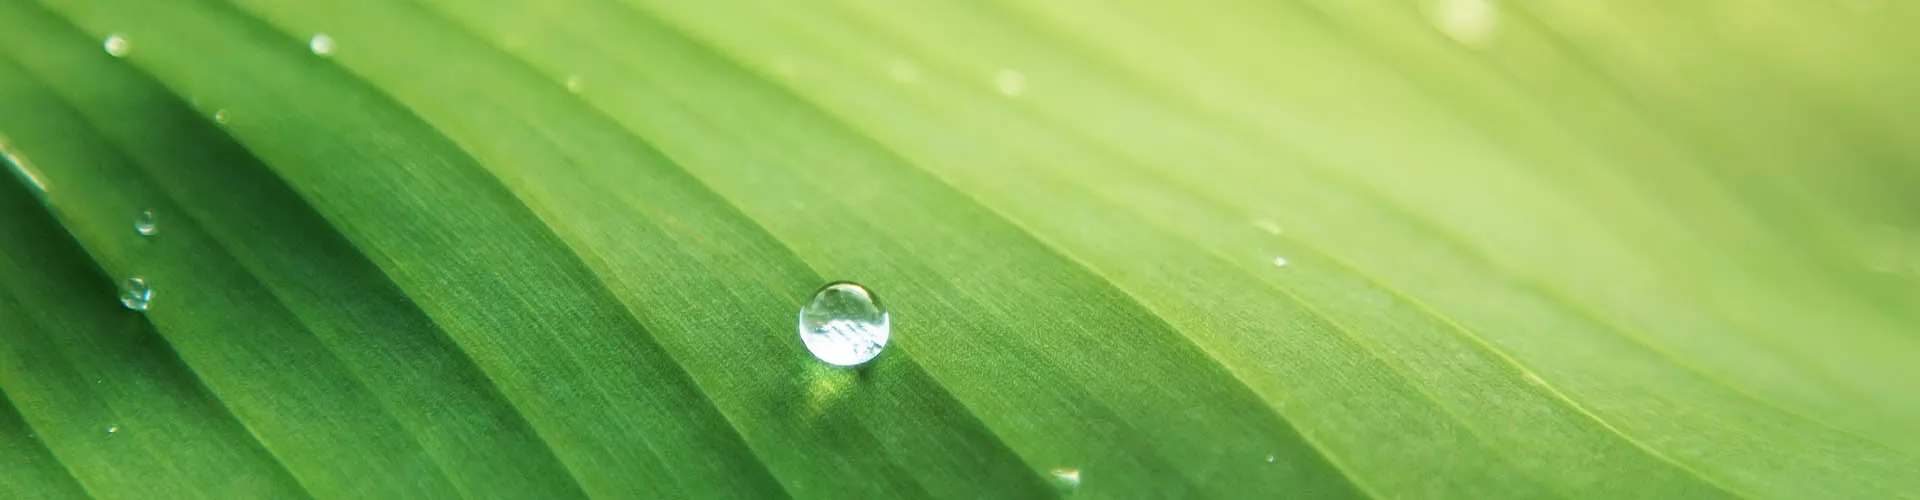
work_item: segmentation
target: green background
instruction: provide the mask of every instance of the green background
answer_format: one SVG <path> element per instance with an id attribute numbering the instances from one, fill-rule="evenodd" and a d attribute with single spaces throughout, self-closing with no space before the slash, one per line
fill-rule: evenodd
<path id="1" fill-rule="evenodd" d="M 0 182 L 0 498 L 483 498 L 870 497 L 1884 498 L 1920 496 L 1920 68 L 1920 7 L 1893 0 L 1346 1 L 930 0 L 0 0 L 0 151 L 17 182 Z M 810 358 L 794 334 L 795 311 L 820 284 L 844 278 L 870 286 L 892 307 L 893 344 L 868 367 L 838 370 Z M 144 314 L 120 307 L 115 286 L 137 275 L 155 291 Z M 150 209 L 160 229 L 143 238 L 131 223 Z"/>

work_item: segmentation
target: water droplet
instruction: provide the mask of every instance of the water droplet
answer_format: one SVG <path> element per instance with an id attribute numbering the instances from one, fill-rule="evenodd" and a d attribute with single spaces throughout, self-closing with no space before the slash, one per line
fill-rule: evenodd
<path id="1" fill-rule="evenodd" d="M 870 291 L 857 283 L 842 281 L 828 284 L 815 293 L 809 303 L 800 310 L 798 325 L 799 334 L 804 344 L 815 357 L 827 363 L 840 366 L 850 366 L 862 364 L 876 357 L 886 345 L 890 336 L 890 322 L 888 314 L 878 297 Z"/>
<path id="2" fill-rule="evenodd" d="M 1010 69 L 1003 69 L 998 74 L 996 78 L 996 87 L 1003 94 L 1012 97 L 1017 97 L 1023 95 L 1027 89 L 1027 78 L 1023 73 Z"/>
<path id="3" fill-rule="evenodd" d="M 1275 257 L 1273 260 L 1273 264 L 1278 267 L 1283 267 L 1288 264 L 1288 260 L 1283 257 Z"/>
<path id="4" fill-rule="evenodd" d="M 1491 0 L 1437 0 L 1431 8 L 1432 21 L 1438 29 L 1461 44 L 1475 48 L 1485 46 L 1494 37 L 1497 26 L 1497 12 Z"/>
<path id="5" fill-rule="evenodd" d="M 583 87 L 583 82 L 580 76 L 575 75 L 571 75 L 566 78 L 564 85 L 567 90 L 572 93 L 579 93 Z"/>
<path id="6" fill-rule="evenodd" d="M 335 41 L 328 35 L 324 33 L 317 33 L 311 37 L 309 44 L 311 51 L 315 54 L 323 56 L 327 56 L 331 54 L 335 47 Z"/>
<path id="7" fill-rule="evenodd" d="M 153 292 L 145 279 L 140 277 L 131 277 L 124 282 L 120 296 L 120 300 L 126 308 L 136 311 L 146 311 L 149 307 Z"/>
<path id="8" fill-rule="evenodd" d="M 1076 492 L 1081 483 L 1081 474 L 1079 469 L 1055 469 L 1049 472 L 1053 476 L 1055 485 L 1064 494 L 1071 494 Z"/>
<path id="9" fill-rule="evenodd" d="M 158 232 L 157 220 L 152 210 L 145 210 L 135 219 L 133 225 L 139 235 L 146 236 L 153 236 Z"/>
<path id="10" fill-rule="evenodd" d="M 216 111 L 213 117 L 216 122 L 222 124 L 228 124 L 230 119 L 228 111 L 223 109 L 221 109 Z"/>
<path id="11" fill-rule="evenodd" d="M 1266 455 L 1265 459 L 1267 463 L 1276 463 L 1278 458 L 1274 455 Z"/>
<path id="12" fill-rule="evenodd" d="M 106 52 L 112 56 L 122 58 L 127 57 L 130 51 L 130 44 L 125 38 L 117 34 L 112 34 L 105 38 L 103 45 Z"/>
<path id="13" fill-rule="evenodd" d="M 105 430 L 109 435 L 114 434 L 118 432 L 119 428 L 116 424 L 112 424 Z"/>
<path id="14" fill-rule="evenodd" d="M 917 69 L 909 63 L 902 61 L 896 61 L 889 66 L 888 71 L 889 76 L 895 83 L 912 83 L 918 80 L 919 75 Z"/>

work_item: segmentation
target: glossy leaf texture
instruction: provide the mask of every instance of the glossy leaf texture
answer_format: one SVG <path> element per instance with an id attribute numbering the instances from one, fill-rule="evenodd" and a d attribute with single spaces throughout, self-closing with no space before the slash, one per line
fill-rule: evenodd
<path id="1" fill-rule="evenodd" d="M 0 188 L 0 497 L 800 498 L 1273 497 L 1350 498 L 1895 498 L 1920 493 L 1920 142 L 1920 73 L 1902 61 L 1918 48 L 1916 7 L 1892 2 L 1619 1 L 1217 2 L 1204 6 L 1152 1 L 395 0 L 0 0 L 0 149 L 15 181 Z M 851 279 L 887 298 L 893 338 L 877 361 L 849 370 L 814 360 L 795 336 L 795 313 L 823 283 Z M 122 308 L 117 287 L 137 277 L 153 290 L 147 311 Z"/>

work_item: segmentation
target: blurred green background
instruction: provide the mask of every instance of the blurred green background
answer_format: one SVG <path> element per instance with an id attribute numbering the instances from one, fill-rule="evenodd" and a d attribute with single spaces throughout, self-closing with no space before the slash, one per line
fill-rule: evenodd
<path id="1" fill-rule="evenodd" d="M 1343 0 L 1171 2 L 1160 0 L 0 0 L 0 152 L 16 181 L 0 183 L 0 498 L 1039 498 L 1911 498 L 1920 495 L 1920 91 L 1920 6 L 1889 0 Z M 887 299 L 894 340 L 875 362 L 838 369 L 812 358 L 795 336 L 795 313 L 815 288 L 831 280 L 858 280 Z"/>

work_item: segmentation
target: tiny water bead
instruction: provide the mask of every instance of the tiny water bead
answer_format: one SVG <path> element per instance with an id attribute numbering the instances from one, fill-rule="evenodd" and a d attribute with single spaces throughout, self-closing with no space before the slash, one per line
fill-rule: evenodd
<path id="1" fill-rule="evenodd" d="M 1274 455 L 1267 455 L 1264 460 L 1268 463 L 1276 463 L 1278 458 Z"/>
<path id="2" fill-rule="evenodd" d="M 142 236 L 153 236 L 157 233 L 158 229 L 156 216 L 152 210 L 145 210 L 135 218 L 133 226 L 138 234 Z"/>
<path id="3" fill-rule="evenodd" d="M 1283 267 L 1288 264 L 1288 260 L 1284 257 L 1276 256 L 1272 261 L 1275 266 L 1279 267 Z"/>
<path id="4" fill-rule="evenodd" d="M 103 43 L 103 47 L 108 54 L 114 57 L 123 58 L 129 54 L 130 48 L 129 42 L 123 37 L 117 34 L 112 34 L 105 38 Z"/>
<path id="5" fill-rule="evenodd" d="M 146 280 L 140 277 L 133 277 L 128 279 L 123 283 L 120 298 L 121 303 L 128 309 L 136 311 L 146 311 L 149 307 L 153 292 Z"/>
<path id="6" fill-rule="evenodd" d="M 109 435 L 117 433 L 120 427 L 116 424 L 112 424 L 105 430 Z"/>
<path id="7" fill-rule="evenodd" d="M 855 366 L 870 361 L 884 349 L 890 337 L 890 320 L 887 312 L 877 295 L 857 283 L 841 281 L 828 284 L 818 290 L 800 311 L 798 321 L 798 332 L 805 346 L 817 358 L 826 363 L 839 366 Z"/>

